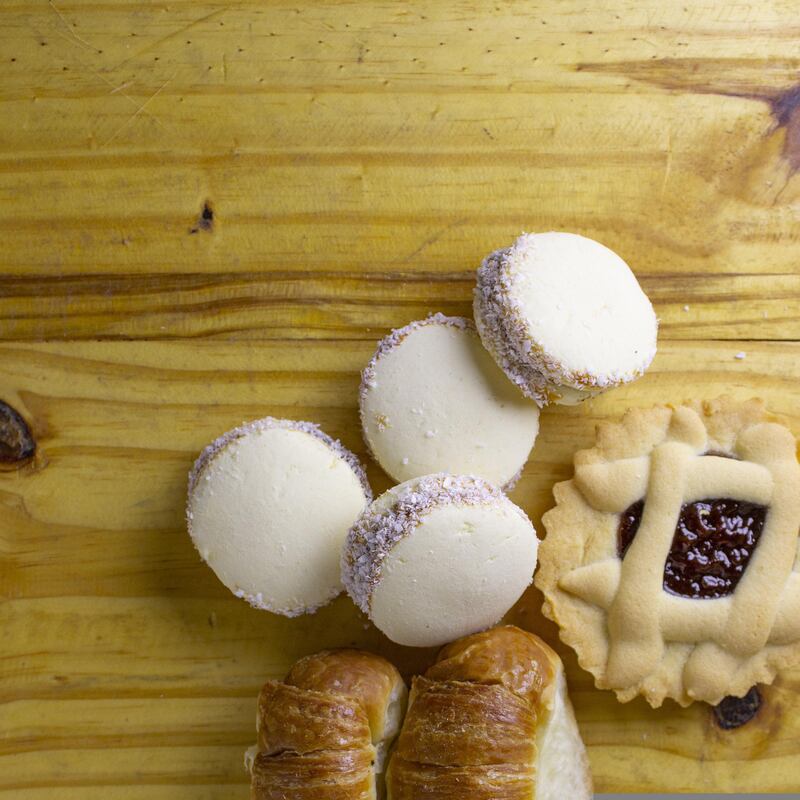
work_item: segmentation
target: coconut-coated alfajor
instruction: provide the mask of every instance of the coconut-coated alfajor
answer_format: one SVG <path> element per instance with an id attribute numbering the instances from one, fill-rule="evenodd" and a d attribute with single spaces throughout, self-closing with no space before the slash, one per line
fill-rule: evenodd
<path id="1" fill-rule="evenodd" d="M 290 617 L 314 611 L 341 593 L 339 561 L 347 531 L 372 498 L 365 474 L 356 457 L 312 423 L 267 418 L 230 430 L 204 449 L 190 474 L 187 513 L 188 530 L 200 554 L 230 591 L 257 607 Z"/>
<path id="2" fill-rule="evenodd" d="M 361 375 L 360 410 L 364 437 L 372 453 L 387 473 L 398 481 L 438 472 L 478 475 L 499 486 L 511 487 L 526 461 L 537 436 L 539 424 L 539 406 L 523 396 L 509 381 L 482 345 L 471 320 L 436 314 L 394 331 L 379 343 L 376 353 Z"/>
<path id="3" fill-rule="evenodd" d="M 509 247 L 490 254 L 479 267 L 474 298 L 475 321 L 483 343 L 509 378 L 528 396 L 542 406 L 551 402 L 571 404 L 642 376 L 656 353 L 657 321 L 654 310 L 627 264 L 616 253 L 598 242 L 576 234 L 560 232 L 534 234 L 523 234 Z"/>
<path id="4" fill-rule="evenodd" d="M 352 599 L 390 639 L 400 644 L 420 647 L 435 646 L 495 625 L 530 585 L 536 562 L 538 542 L 534 528 L 524 512 L 514 504 L 500 490 L 478 477 L 438 474 L 412 479 L 385 492 L 363 513 L 348 534 L 342 557 L 342 580 Z"/>

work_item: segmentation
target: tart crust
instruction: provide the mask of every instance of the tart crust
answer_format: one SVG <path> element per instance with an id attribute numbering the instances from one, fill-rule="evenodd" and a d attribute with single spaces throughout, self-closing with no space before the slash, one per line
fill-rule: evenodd
<path id="1" fill-rule="evenodd" d="M 797 542 L 800 523 L 800 472 L 793 433 L 767 415 L 762 400 L 739 402 L 723 399 L 628 411 L 621 421 L 598 426 L 596 447 L 575 453 L 575 477 L 554 487 L 556 506 L 542 517 L 547 534 L 540 548 L 536 585 L 545 594 L 544 614 L 559 625 L 561 639 L 575 650 L 582 667 L 592 673 L 599 688 L 612 689 L 623 703 L 641 694 L 654 708 L 670 697 L 684 707 L 697 700 L 715 704 L 728 695 L 743 696 L 755 683 L 770 683 L 778 670 L 800 661 L 800 555 Z M 664 592 L 663 574 L 681 504 L 710 497 L 728 497 L 769 507 L 761 539 L 735 591 L 727 597 L 700 600 Z M 617 553 L 617 532 L 621 512 L 642 498 L 646 504 L 639 531 L 622 561 Z"/>

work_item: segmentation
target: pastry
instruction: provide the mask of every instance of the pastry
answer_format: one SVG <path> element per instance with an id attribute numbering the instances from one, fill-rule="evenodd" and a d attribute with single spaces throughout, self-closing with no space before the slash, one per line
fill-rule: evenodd
<path id="1" fill-rule="evenodd" d="M 407 690 L 397 670 L 386 660 L 367 652 L 352 650 L 322 652 L 302 659 L 292 668 L 284 682 L 268 681 L 259 695 L 257 719 L 258 744 L 246 754 L 246 763 L 251 773 L 251 799 L 256 800 L 373 800 L 383 796 L 383 774 L 389 746 L 399 731 L 406 705 Z"/>
<path id="2" fill-rule="evenodd" d="M 346 589 L 358 607 L 394 642 L 412 646 L 435 646 L 496 624 L 531 582 L 538 544 L 535 531 L 527 516 L 498 489 L 478 477 L 439 474 L 413 479 L 393 488 L 376 499 L 349 531 L 342 556 L 342 577 Z"/>
<path id="3" fill-rule="evenodd" d="M 394 331 L 379 343 L 377 351 L 362 375 L 360 402 L 361 419 L 365 440 L 379 464 L 397 481 L 443 471 L 459 474 L 476 474 L 499 486 L 510 487 L 526 461 L 538 433 L 539 408 L 516 390 L 483 347 L 472 322 L 464 318 L 437 314 Z"/>
<path id="4" fill-rule="evenodd" d="M 473 635 L 445 647 L 425 676 L 414 679 L 405 721 L 390 760 L 387 776 L 388 800 L 571 800 L 589 800 L 592 796 L 592 784 L 586 751 L 579 733 L 567 693 L 561 660 L 540 638 L 509 625 Z"/>
<path id="5" fill-rule="evenodd" d="M 598 393 L 641 377 L 656 353 L 657 320 L 652 307 L 627 264 L 617 254 L 595 241 L 572 233 L 552 232 L 539 234 L 522 234 L 511 247 L 491 253 L 479 267 L 474 298 L 475 321 L 482 341 L 504 372 L 527 395 L 541 406 L 550 402 L 573 404 Z"/>
<path id="6" fill-rule="evenodd" d="M 800 472 L 793 433 L 767 417 L 761 400 L 739 403 L 725 398 L 716 401 L 629 411 L 620 423 L 599 426 L 595 448 L 576 453 L 574 479 L 555 485 L 556 507 L 542 518 L 548 534 L 542 545 L 536 583 L 545 595 L 544 613 L 559 624 L 562 639 L 576 650 L 581 665 L 594 675 L 597 687 L 613 689 L 623 703 L 641 694 L 656 708 L 668 697 L 685 706 L 695 700 L 716 704 L 726 695 L 743 696 L 754 683 L 770 683 L 778 670 L 800 660 L 800 565 L 798 561 L 798 528 L 800 524 Z"/>
<path id="7" fill-rule="evenodd" d="M 312 612 L 341 593 L 339 557 L 347 531 L 372 498 L 364 471 L 355 456 L 312 423 L 266 418 L 229 431 L 203 450 L 190 475 L 187 509 L 187 528 L 200 554 L 230 591 L 256 607 L 289 616 Z"/>

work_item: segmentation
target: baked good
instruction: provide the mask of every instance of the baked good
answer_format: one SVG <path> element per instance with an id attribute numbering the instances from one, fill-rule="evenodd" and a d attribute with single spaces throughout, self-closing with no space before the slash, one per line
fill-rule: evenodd
<path id="1" fill-rule="evenodd" d="M 187 528 L 200 554 L 227 587 L 255 607 L 290 616 L 312 612 L 341 593 L 339 554 L 348 529 L 373 497 L 364 472 L 355 456 L 311 423 L 267 418 L 231 430 L 204 449 L 190 474 L 187 513 Z"/>
<path id="2" fill-rule="evenodd" d="M 476 474 L 499 486 L 510 488 L 523 467 L 537 436 L 540 410 L 511 384 L 483 347 L 472 322 L 462 317 L 450 317 L 437 314 L 394 331 L 379 343 L 376 353 L 362 374 L 360 408 L 364 437 L 373 455 L 386 472 L 399 482 L 418 476 L 445 471 L 457 474 Z"/>
<path id="3" fill-rule="evenodd" d="M 467 637 L 444 648 L 425 676 L 413 679 L 408 712 L 386 773 L 389 800 L 570 800 L 587 800 L 592 797 L 592 784 L 585 747 L 580 737 L 568 695 L 560 658 L 541 639 L 516 627 L 506 626 Z"/>
<path id="4" fill-rule="evenodd" d="M 399 731 L 406 705 L 407 690 L 396 668 L 383 658 L 364 651 L 338 650 L 322 652 L 297 661 L 283 682 L 267 681 L 259 695 L 257 721 L 258 744 L 245 755 L 251 774 L 251 799 L 258 800 L 373 800 L 383 796 L 383 774 L 389 746 Z"/>
<path id="5" fill-rule="evenodd" d="M 657 321 L 653 308 L 627 264 L 617 254 L 596 241 L 572 233 L 552 232 L 521 235 L 512 246 L 490 254 L 479 267 L 474 298 L 475 321 L 482 341 L 509 378 L 540 406 L 551 402 L 573 404 L 602 391 L 634 380 L 644 373 L 656 353 Z"/>
<path id="6" fill-rule="evenodd" d="M 623 703 L 640 694 L 655 708 L 667 697 L 685 706 L 697 699 L 715 704 L 728 695 L 742 696 L 756 683 L 770 683 L 778 670 L 800 660 L 800 564 L 798 560 L 798 528 L 800 524 L 800 476 L 794 435 L 768 417 L 761 401 L 737 402 L 725 399 L 629 411 L 620 423 L 599 425 L 596 447 L 575 454 L 575 478 L 555 486 L 556 507 L 542 518 L 547 532 L 541 551 L 536 583 L 545 595 L 544 613 L 559 624 L 561 638 L 576 650 L 581 665 L 594 675 L 597 687 L 613 689 Z"/>
<path id="7" fill-rule="evenodd" d="M 526 515 L 499 490 L 479 477 L 438 474 L 409 480 L 378 497 L 349 531 L 342 555 L 342 576 L 344 585 L 357 606 L 394 642 L 412 646 L 435 646 L 496 624 L 530 584 L 535 565 L 538 542 L 534 529 Z"/>

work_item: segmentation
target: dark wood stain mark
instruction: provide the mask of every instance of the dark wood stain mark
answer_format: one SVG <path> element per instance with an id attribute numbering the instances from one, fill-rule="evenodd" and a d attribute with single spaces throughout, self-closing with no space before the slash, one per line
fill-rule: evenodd
<path id="1" fill-rule="evenodd" d="M 752 687 L 744 697 L 738 698 L 729 696 L 723 699 L 717 706 L 713 707 L 713 714 L 716 722 L 723 730 L 731 730 L 742 726 L 753 719 L 762 707 L 762 695 L 757 687 Z"/>
<path id="2" fill-rule="evenodd" d="M 785 128 L 785 137 L 783 154 L 793 172 L 800 172 L 800 85 L 796 85 L 782 93 L 770 101 L 771 110 L 778 126 Z"/>
<path id="3" fill-rule="evenodd" d="M 0 400 L 0 464 L 17 466 L 26 463 L 34 456 L 36 449 L 36 444 L 29 427 L 20 414 L 13 407 Z"/>
<path id="4" fill-rule="evenodd" d="M 777 98 L 784 90 L 778 87 L 795 84 L 800 70 L 800 59 L 796 60 L 755 64 L 752 59 L 662 58 L 651 60 L 604 62 L 585 62 L 575 65 L 578 72 L 603 73 L 617 75 L 671 90 L 700 93 L 763 99 Z"/>
<path id="5" fill-rule="evenodd" d="M 775 121 L 772 133 L 781 128 L 785 129 L 783 155 L 792 173 L 800 171 L 800 84 L 798 80 L 800 60 L 773 61 L 765 65 L 755 65 L 751 59 L 688 59 L 665 58 L 645 61 L 581 63 L 576 66 L 577 71 L 615 74 L 671 90 L 756 100 L 767 104 Z"/>
<path id="6" fill-rule="evenodd" d="M 207 200 L 204 204 L 195 226 L 190 229 L 190 234 L 196 234 L 201 231 L 211 232 L 213 230 L 214 222 L 214 212 L 211 203 Z"/>

